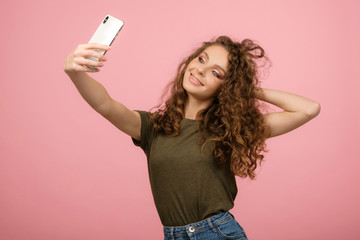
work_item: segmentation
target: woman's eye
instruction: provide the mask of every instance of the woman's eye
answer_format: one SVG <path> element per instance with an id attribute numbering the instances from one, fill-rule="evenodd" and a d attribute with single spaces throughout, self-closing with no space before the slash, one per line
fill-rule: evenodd
<path id="1" fill-rule="evenodd" d="M 199 62 L 204 63 L 204 59 L 202 57 L 198 57 Z"/>
<path id="2" fill-rule="evenodd" d="M 218 78 L 220 78 L 220 76 L 216 71 L 212 71 L 213 74 Z"/>

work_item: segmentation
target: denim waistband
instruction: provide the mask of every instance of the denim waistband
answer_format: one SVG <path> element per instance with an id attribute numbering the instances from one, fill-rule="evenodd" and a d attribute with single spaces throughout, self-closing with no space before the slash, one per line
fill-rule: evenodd
<path id="1" fill-rule="evenodd" d="M 184 226 L 180 226 L 170 227 L 164 226 L 164 235 L 168 238 L 176 238 L 194 235 L 201 232 L 211 229 L 215 232 L 216 232 L 216 226 L 223 224 L 234 219 L 234 218 L 231 213 L 227 211 L 213 216 L 204 220 L 186 225 Z"/>

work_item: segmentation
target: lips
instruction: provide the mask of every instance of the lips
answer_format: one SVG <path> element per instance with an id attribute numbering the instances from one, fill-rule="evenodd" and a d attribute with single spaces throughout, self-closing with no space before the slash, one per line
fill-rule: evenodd
<path id="1" fill-rule="evenodd" d="M 191 73 L 190 72 L 190 76 L 189 78 L 190 82 L 191 82 L 195 85 L 200 86 L 204 86 L 204 85 L 196 76 Z"/>

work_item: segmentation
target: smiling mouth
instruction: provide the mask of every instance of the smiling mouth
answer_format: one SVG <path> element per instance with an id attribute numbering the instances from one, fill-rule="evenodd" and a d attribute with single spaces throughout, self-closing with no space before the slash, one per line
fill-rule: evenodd
<path id="1" fill-rule="evenodd" d="M 199 81 L 199 79 L 195 77 L 191 72 L 190 75 L 189 80 L 194 84 L 200 86 L 204 86 L 204 84 L 203 83 Z"/>

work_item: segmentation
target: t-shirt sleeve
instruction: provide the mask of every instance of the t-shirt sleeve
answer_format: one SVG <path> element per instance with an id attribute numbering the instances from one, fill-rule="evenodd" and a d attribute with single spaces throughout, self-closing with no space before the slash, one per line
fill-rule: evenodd
<path id="1" fill-rule="evenodd" d="M 148 112 L 142 111 L 136 111 L 140 114 L 141 122 L 141 136 L 140 141 L 136 140 L 137 139 L 132 138 L 134 145 L 141 147 L 147 156 L 149 155 L 151 144 L 154 138 L 154 131 L 153 126 L 150 120 Z"/>

